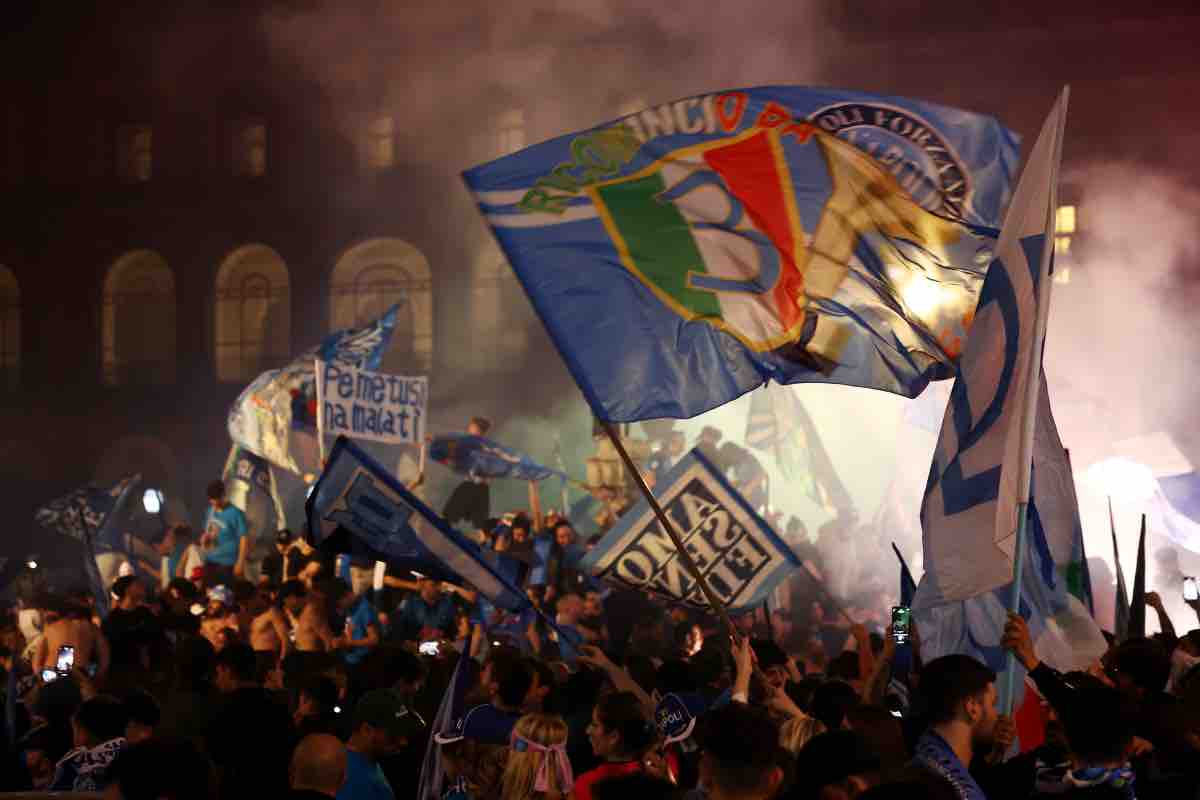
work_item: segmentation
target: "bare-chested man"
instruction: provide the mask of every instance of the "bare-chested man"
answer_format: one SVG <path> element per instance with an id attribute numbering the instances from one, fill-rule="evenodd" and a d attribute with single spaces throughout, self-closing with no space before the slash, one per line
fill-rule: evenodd
<path id="1" fill-rule="evenodd" d="M 295 627 L 295 645 L 297 650 L 303 652 L 323 652 L 337 648 L 337 637 L 329 624 L 329 589 L 324 583 L 319 581 L 308 593 L 306 602 L 300 614 Z"/>
<path id="2" fill-rule="evenodd" d="M 58 597 L 48 599 L 45 607 L 46 621 L 43 635 L 35 650 L 32 661 L 35 675 L 43 670 L 56 668 L 58 652 L 62 646 L 74 647 L 74 665 L 80 669 L 86 669 L 95 658 L 97 665 L 96 677 L 101 680 L 107 673 L 110 661 L 110 652 L 107 640 L 99 628 L 90 621 L 90 609 Z"/>
<path id="3" fill-rule="evenodd" d="M 277 657 L 280 662 L 292 648 L 291 638 L 293 630 L 297 623 L 296 615 L 301 613 L 306 604 L 307 590 L 299 580 L 291 580 L 284 583 L 279 590 L 277 601 L 253 618 L 250 628 L 250 643 L 255 652 L 268 652 Z"/>

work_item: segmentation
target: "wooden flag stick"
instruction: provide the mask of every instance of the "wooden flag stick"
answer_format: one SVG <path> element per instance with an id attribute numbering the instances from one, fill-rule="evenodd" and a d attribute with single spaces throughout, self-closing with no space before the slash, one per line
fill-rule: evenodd
<path id="1" fill-rule="evenodd" d="M 684 546 L 673 524 L 647 485 L 641 473 L 627 452 L 614 425 L 606 420 L 600 420 L 603 428 L 619 454 L 625 466 L 648 502 L 659 522 L 677 550 L 680 560 L 696 582 L 709 604 L 721 621 L 731 632 L 736 633 L 724 604 L 715 595 Z"/>

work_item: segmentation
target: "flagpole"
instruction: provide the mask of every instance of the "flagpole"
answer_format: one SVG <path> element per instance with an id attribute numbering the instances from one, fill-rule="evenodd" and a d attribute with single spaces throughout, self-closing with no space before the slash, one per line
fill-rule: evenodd
<path id="1" fill-rule="evenodd" d="M 321 359 L 314 359 L 314 381 L 316 393 L 316 422 L 320 472 L 324 472 L 325 460 L 325 451 L 323 417 L 323 400 L 322 396 L 323 372 L 321 368 Z"/>
<path id="2" fill-rule="evenodd" d="M 1050 183 L 1044 230 L 1049 232 L 1048 240 L 1043 242 L 1037 282 L 1034 290 L 1037 303 L 1037 314 L 1026 379 L 1021 434 L 1018 453 L 1017 524 L 1014 552 L 1013 584 L 1010 611 L 1019 615 L 1022 584 L 1029 500 L 1031 493 L 1032 461 L 1038 406 L 1038 399 L 1042 384 L 1041 368 L 1052 286 L 1052 267 L 1055 242 L 1053 237 L 1057 208 L 1057 179 L 1061 157 L 1067 105 L 1069 97 L 1069 87 L 1064 86 L 1052 113 L 1057 113 L 1054 157 L 1051 162 L 1054 172 Z M 1001 709 L 1002 714 L 1011 714 L 1017 688 L 1016 659 L 1010 651 L 1006 659 L 1005 679 L 1002 686 Z"/>
<path id="3" fill-rule="evenodd" d="M 640 472 L 625 449 L 619 434 L 611 422 L 601 419 L 602 426 L 621 458 L 626 468 L 643 494 L 659 522 L 677 550 L 680 560 L 696 582 L 710 606 L 727 628 L 732 632 L 734 628 L 724 605 L 715 595 L 684 546 L 673 524 L 645 482 Z"/>

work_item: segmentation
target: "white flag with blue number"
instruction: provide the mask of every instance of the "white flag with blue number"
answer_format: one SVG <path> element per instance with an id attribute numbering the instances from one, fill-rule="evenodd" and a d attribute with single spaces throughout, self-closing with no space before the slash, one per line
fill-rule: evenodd
<path id="1" fill-rule="evenodd" d="M 1048 305 L 1051 262 L 1047 248 L 1053 248 L 1057 177 L 1066 105 L 1065 92 L 1048 116 L 1027 161 L 1006 217 L 992 262 L 986 275 L 945 414 L 921 509 L 926 577 L 914 603 L 921 607 L 978 596 L 1012 581 L 1018 504 L 1028 500 L 1027 467 L 1020 455 L 1027 403 L 1037 399 L 1028 382 L 1038 380 L 1035 354 L 1040 346 L 1038 317 Z"/>

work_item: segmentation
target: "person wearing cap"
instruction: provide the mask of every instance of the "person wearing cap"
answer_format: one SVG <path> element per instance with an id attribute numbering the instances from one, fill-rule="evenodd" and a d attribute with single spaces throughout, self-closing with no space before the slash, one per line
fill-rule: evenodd
<path id="1" fill-rule="evenodd" d="M 526 660 L 511 648 L 495 648 L 490 653 L 480 675 L 480 685 L 488 694 L 490 702 L 471 707 L 463 716 L 453 720 L 449 729 L 435 733 L 434 738 L 440 744 L 447 744 L 467 739 L 485 744 L 507 745 L 512 731 L 522 713 L 522 708 L 535 684 L 535 674 Z"/>
<path id="2" fill-rule="evenodd" d="M 291 530 L 281 529 L 276 534 L 274 544 L 274 550 L 263 558 L 260 567 L 259 584 L 277 586 L 283 583 L 285 579 L 285 565 L 295 537 Z"/>
<path id="3" fill-rule="evenodd" d="M 337 794 L 338 800 L 394 800 L 395 794 L 379 765 L 381 759 L 395 753 L 423 734 L 424 722 L 416 712 L 405 704 L 398 693 L 391 689 L 379 689 L 368 692 L 361 697 L 354 709 L 352 717 L 352 732 L 346 744 L 347 756 L 345 781 Z"/>

